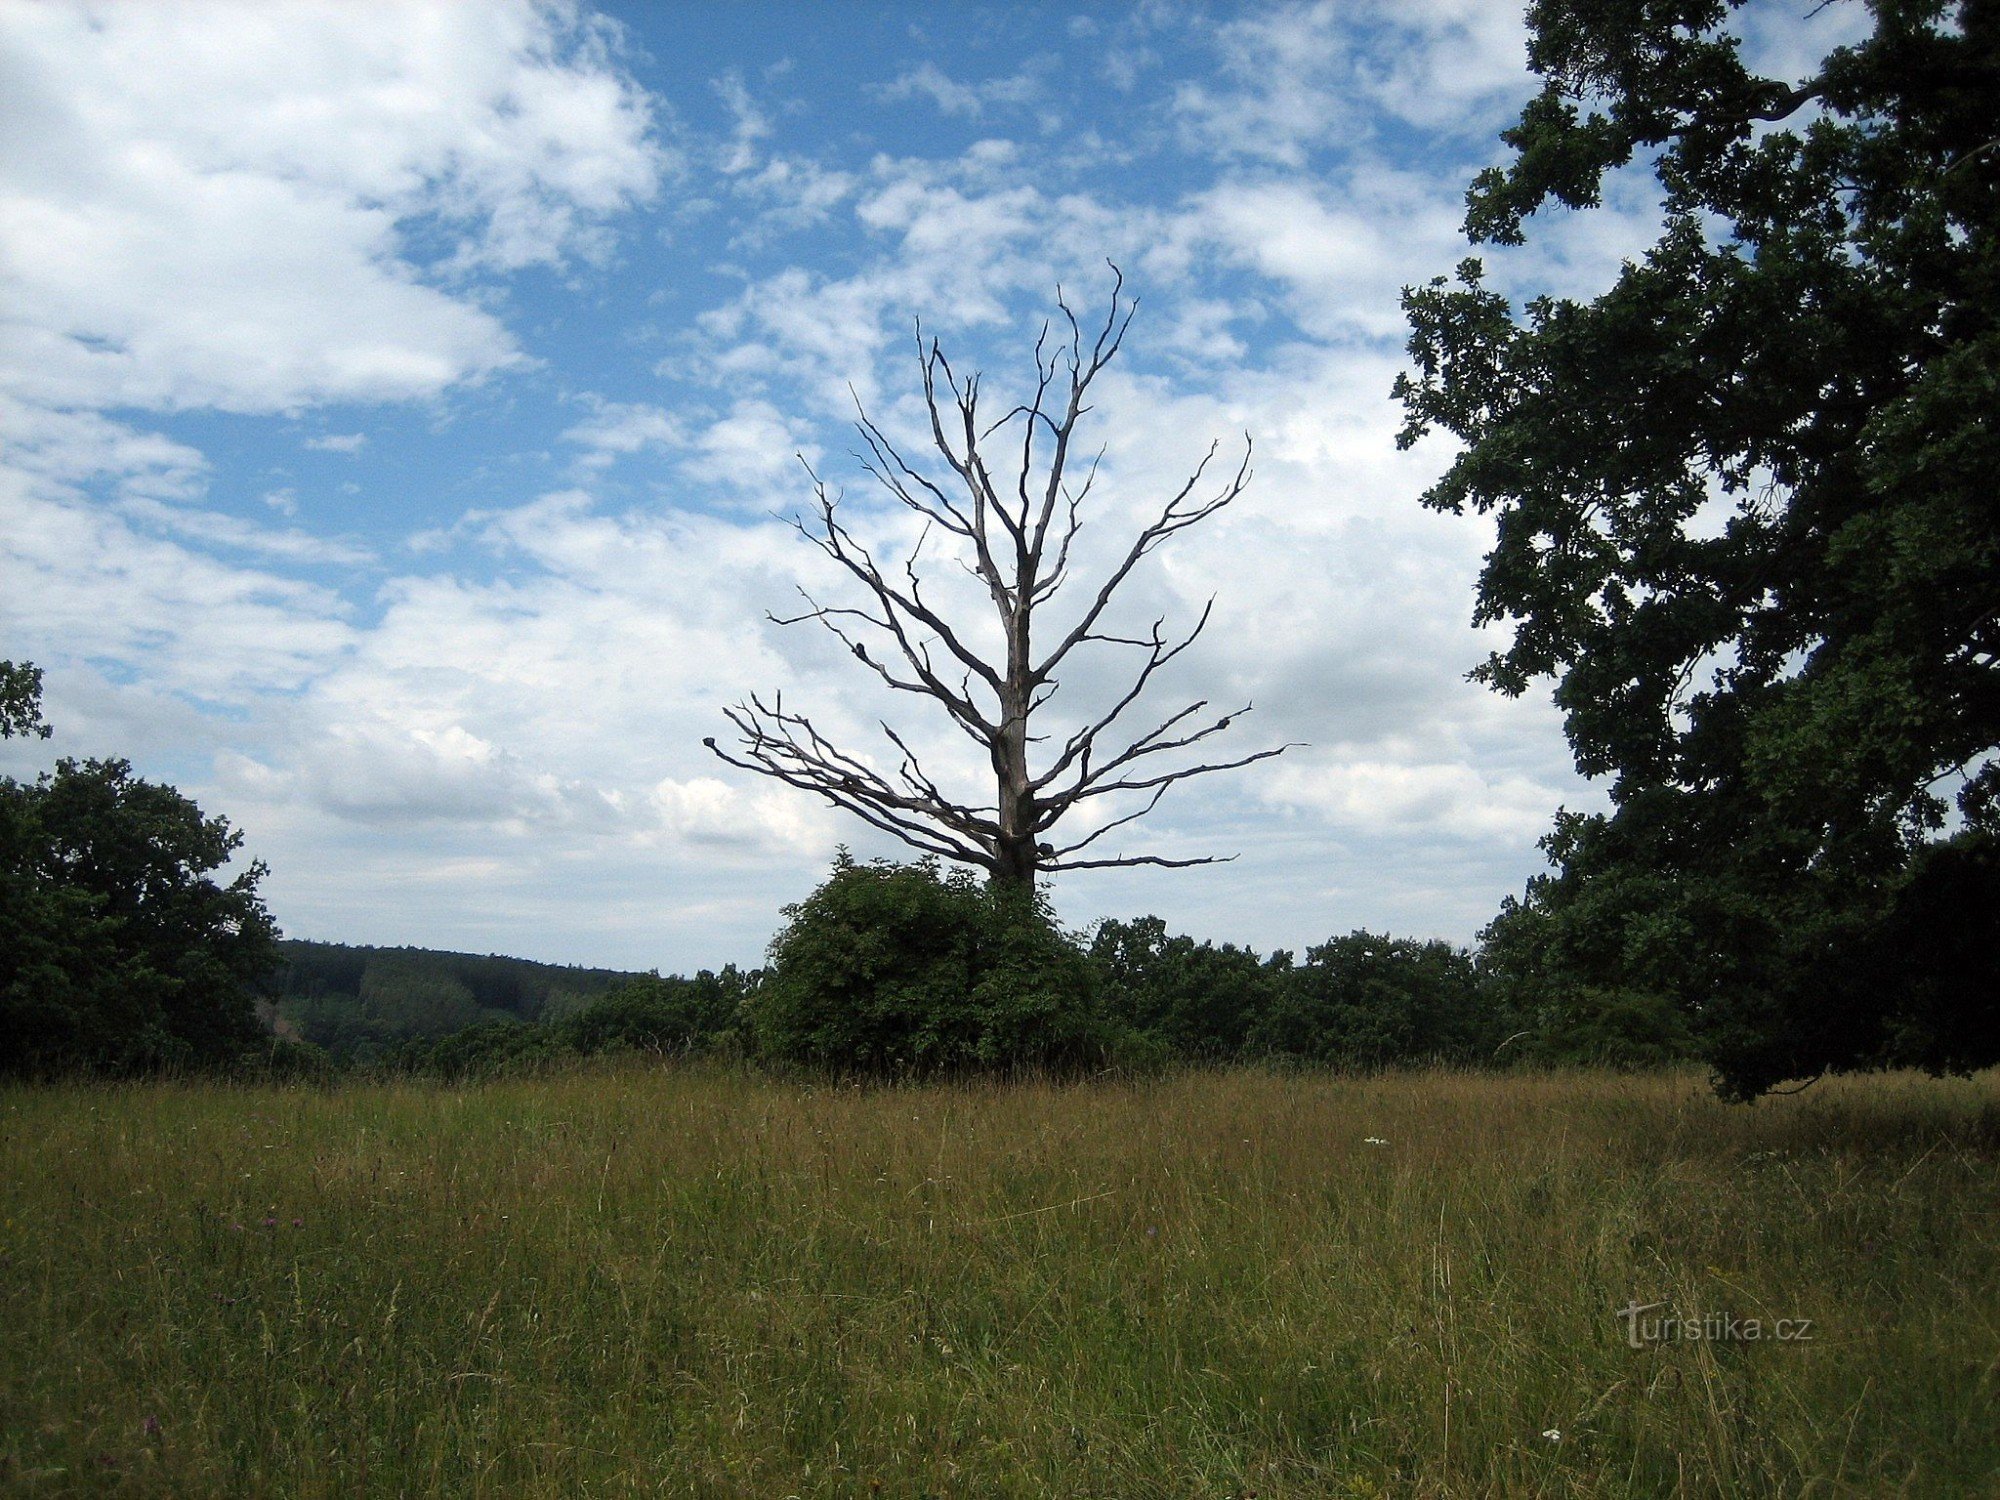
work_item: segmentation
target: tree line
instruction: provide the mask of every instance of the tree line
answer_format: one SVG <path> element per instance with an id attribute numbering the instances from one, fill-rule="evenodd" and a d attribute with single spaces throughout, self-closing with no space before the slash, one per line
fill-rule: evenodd
<path id="1" fill-rule="evenodd" d="M 532 1069 L 606 1052 L 719 1057 L 853 1079 L 888 1080 L 1015 1072 L 1076 1073 L 1240 1062 L 1364 1069 L 1411 1065 L 1486 1067 L 1573 1062 L 1638 1067 L 1690 1057 L 1689 1037 L 1658 1009 L 1603 1015 L 1584 1028 L 1560 1008 L 1539 1005 L 1474 952 L 1445 943 L 1357 931 L 1306 949 L 1303 958 L 1175 934 L 1156 916 L 1102 922 L 1084 934 L 1064 931 L 1044 905 L 931 860 L 858 862 L 842 854 L 824 884 L 788 910 L 763 968 L 686 976 L 631 975 L 588 996 L 556 988 L 536 1016 L 496 1011 L 445 1032 L 409 1027 L 362 1050 L 330 1051 L 324 1065 L 459 1078 Z M 449 974 L 454 956 L 392 949 L 397 965 Z M 301 1014 L 295 997 L 280 1014 Z"/>

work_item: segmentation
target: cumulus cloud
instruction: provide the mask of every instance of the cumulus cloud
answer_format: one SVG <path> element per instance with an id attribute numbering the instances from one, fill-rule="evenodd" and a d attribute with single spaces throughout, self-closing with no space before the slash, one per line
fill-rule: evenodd
<path id="1" fill-rule="evenodd" d="M 687 441 L 683 423 L 675 414 L 653 404 L 608 402 L 592 396 L 587 399 L 591 414 L 562 433 L 563 440 L 584 449 L 578 464 L 589 470 L 608 468 L 618 457 L 632 455 L 652 447 L 677 448 Z"/>
<path id="2" fill-rule="evenodd" d="M 295 691 L 311 681 L 354 640 L 347 604 L 332 590 L 257 567 L 218 559 L 206 550 L 146 532 L 118 511 L 38 493 L 19 475 L 0 470 L 0 596 L 9 600 L 10 633 L 23 653 L 45 660 L 51 650 L 78 660 L 141 664 L 153 685 L 224 703 L 243 704 L 265 693 Z"/>
<path id="3" fill-rule="evenodd" d="M 1488 135 L 1525 96 L 1525 29 L 1519 9 L 1478 0 L 1318 0 L 1314 3 L 1279 5 L 1224 23 L 1215 32 L 1220 78 L 1187 80 L 1178 87 L 1173 104 L 1193 143 L 1222 155 L 1301 168 L 1315 149 L 1368 142 L 1388 120 L 1459 135 Z"/>
<path id="4" fill-rule="evenodd" d="M 445 233 L 448 266 L 513 268 L 599 252 L 604 218 L 652 195 L 672 161 L 651 136 L 649 101 L 608 65 L 609 33 L 564 11 L 520 2 L 488 6 L 136 5 L 90 9 L 13 1 L 0 14 L 9 99 L 0 115 L 0 254 L 11 315 L 0 341 L 8 389 L 41 405 L 282 411 L 316 401 L 406 399 L 518 364 L 516 343 L 492 312 L 431 282 L 410 255 L 409 229 L 422 219 Z"/>

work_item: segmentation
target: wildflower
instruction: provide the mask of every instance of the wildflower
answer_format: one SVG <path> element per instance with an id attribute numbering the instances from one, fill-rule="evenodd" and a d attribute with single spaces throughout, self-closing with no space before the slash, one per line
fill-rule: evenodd
<path id="1" fill-rule="evenodd" d="M 1550 1428 L 1542 1432 L 1541 1436 L 1546 1440 L 1552 1443 L 1560 1442 L 1562 1438 L 1562 1434 L 1560 1430 L 1555 1428 Z"/>
<path id="2" fill-rule="evenodd" d="M 156 1437 L 160 1435 L 162 1429 L 161 1424 L 156 1415 L 149 1414 L 145 1418 L 143 1424 L 143 1430 L 148 1437 Z"/>
<path id="3" fill-rule="evenodd" d="M 267 1215 L 263 1220 L 263 1228 L 270 1229 L 277 1227 L 278 1221 L 276 1217 Z"/>
<path id="4" fill-rule="evenodd" d="M 292 1227 L 297 1228 L 303 1228 L 303 1219 L 301 1218 L 295 1217 L 292 1222 Z"/>

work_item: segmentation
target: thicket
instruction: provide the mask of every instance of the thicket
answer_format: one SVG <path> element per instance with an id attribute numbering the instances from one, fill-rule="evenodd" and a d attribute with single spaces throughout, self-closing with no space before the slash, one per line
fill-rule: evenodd
<path id="1" fill-rule="evenodd" d="M 1690 1056 L 1692 1041 L 1672 1008 L 1640 994 L 1537 989 L 1538 979 L 1510 963 L 1514 930 L 1497 923 L 1480 952 L 1358 930 L 1308 949 L 1302 959 L 1172 934 L 1158 916 L 1102 923 L 1083 937 L 1062 929 L 1043 903 L 1026 904 L 967 873 L 941 870 L 935 861 L 857 863 L 843 854 L 820 889 L 790 909 L 761 970 L 636 978 L 541 1023 L 490 1020 L 434 1039 L 412 1037 L 369 1058 L 375 1066 L 455 1077 L 538 1067 L 563 1058 L 624 1049 L 674 1056 L 713 1054 L 852 1077 L 917 1078 L 969 1073 L 1160 1067 L 1181 1063 L 1259 1062 L 1365 1070 L 1404 1065 L 1496 1066 L 1525 1061 L 1647 1067 Z"/>

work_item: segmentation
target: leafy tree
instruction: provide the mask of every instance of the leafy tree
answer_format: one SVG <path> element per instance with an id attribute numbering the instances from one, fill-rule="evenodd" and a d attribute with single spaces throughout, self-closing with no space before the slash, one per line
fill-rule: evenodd
<path id="1" fill-rule="evenodd" d="M 1024 899 L 1007 886 L 983 887 L 968 871 L 940 872 L 937 862 L 856 864 L 843 850 L 828 880 L 805 901 L 787 909 L 788 924 L 772 941 L 765 981 L 748 1003 L 757 1049 L 770 1060 L 880 1077 L 1072 1066 L 1098 1056 L 1103 1041 L 1094 1006 L 1094 974 L 1084 953 L 1055 926 L 1042 902 Z"/>
<path id="2" fill-rule="evenodd" d="M 706 970 L 691 978 L 643 975 L 595 999 L 557 1024 L 555 1029 L 570 1050 L 587 1053 L 625 1048 L 668 1054 L 684 1054 L 712 1045 L 733 1031 L 740 1008 L 754 983 L 731 964 L 720 975 Z"/>
<path id="3" fill-rule="evenodd" d="M 1683 930 L 1633 917 L 1658 899 L 1663 876 L 1643 869 L 1622 868 L 1593 881 L 1573 869 L 1532 879 L 1522 899 L 1504 899 L 1499 915 L 1483 930 L 1476 963 L 1482 987 L 1507 1033 L 1499 1045 L 1507 1058 L 1631 1068 L 1657 1067 L 1695 1056 L 1693 1039 L 1661 964 L 1695 949 Z M 1568 852 L 1555 849 L 1558 840 L 1587 821 L 1566 813 L 1545 845 L 1564 863 Z"/>
<path id="4" fill-rule="evenodd" d="M 1209 1060 L 1231 1059 L 1242 1053 L 1249 1030 L 1271 1005 L 1291 961 L 1281 953 L 1267 963 L 1254 952 L 1228 943 L 1220 947 L 1182 935 L 1168 935 L 1163 919 L 1151 915 L 1131 921 L 1106 921 L 1094 932 L 1089 953 L 1102 978 L 1104 1012 L 1107 1019 L 1130 1028 L 1182 1058 Z"/>
<path id="5" fill-rule="evenodd" d="M 478 1077 L 549 1067 L 575 1056 L 566 1045 L 557 1028 L 510 1019 L 484 1021 L 429 1041 L 410 1037 L 381 1050 L 381 1062 L 393 1069 L 455 1078 Z"/>
<path id="6" fill-rule="evenodd" d="M 209 818 L 175 789 L 138 779 L 123 760 L 64 760 L 32 785 L 0 778 L 0 1059 L 14 1071 L 125 1070 L 164 1065 L 202 1065 L 230 1061 L 264 1040 L 249 986 L 273 963 L 274 926 L 256 890 L 266 868 L 258 862 L 223 883 L 212 877 L 240 847 L 243 839 L 223 818 Z"/>
<path id="7" fill-rule="evenodd" d="M 370 965 L 361 981 L 360 997 L 362 1014 L 370 1021 L 379 1022 L 391 1036 L 435 1038 L 487 1020 L 515 1019 L 502 1013 L 484 1010 L 477 1002 L 471 987 L 456 977 L 420 961 L 410 962 L 399 955 Z"/>
<path id="8" fill-rule="evenodd" d="M 1246 1044 L 1252 1052 L 1307 1061 L 1375 1066 L 1406 1062 L 1483 1060 L 1501 1039 L 1492 1014 L 1485 1005 L 1469 955 L 1442 941 L 1402 939 L 1358 931 L 1308 950 L 1304 964 L 1288 972 L 1274 1002 L 1249 1031 Z"/>
<path id="9" fill-rule="evenodd" d="M 1580 982 L 1666 995 L 1683 1009 L 1726 1092 L 1746 1097 L 1787 1078 L 1906 1061 L 1964 1070 L 2000 1059 L 1991 1011 L 1894 966 L 1863 963 L 1927 901 L 1967 913 L 1965 957 L 1991 970 L 2000 917 L 1973 902 L 2000 828 L 2000 513 L 1992 491 L 2000 465 L 2000 138 L 2000 8 L 1980 0 L 1874 0 L 1866 39 L 1834 51 L 1804 80 L 1758 76 L 1732 30 L 1741 0 L 1542 0 L 1531 8 L 1531 62 L 1545 86 L 1505 138 L 1515 154 L 1472 185 L 1466 229 L 1474 241 L 1518 245 L 1547 205 L 1597 209 L 1609 173 L 1650 167 L 1665 197 L 1662 236 L 1593 301 L 1537 296 L 1518 310 L 1486 284 L 1480 260 L 1406 295 L 1416 372 L 1400 380 L 1407 444 L 1440 427 L 1465 444 L 1426 504 L 1493 515 L 1497 535 L 1480 580 L 1476 619 L 1512 623 L 1511 641 L 1475 674 L 1509 695 L 1551 677 L 1580 769 L 1611 778 L 1612 814 L 1558 829 L 1559 884 L 1542 893 Z M 1850 979 L 1866 967 L 1881 987 L 1857 994 Z"/>
<path id="10" fill-rule="evenodd" d="M 32 664 L 0 660 L 0 739 L 26 735 L 48 738 L 52 730 L 41 718 L 40 707 L 42 672 Z"/>

